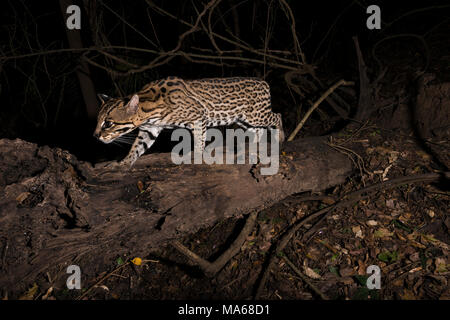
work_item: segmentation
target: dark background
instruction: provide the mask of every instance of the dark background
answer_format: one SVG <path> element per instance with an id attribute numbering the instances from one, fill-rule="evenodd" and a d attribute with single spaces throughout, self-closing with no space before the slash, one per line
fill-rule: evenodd
<path id="1" fill-rule="evenodd" d="M 284 79 L 287 70 L 272 65 L 235 60 L 227 61 L 204 59 L 194 61 L 178 56 L 159 66 L 141 72 L 125 75 L 117 75 L 89 63 L 89 68 L 96 92 L 117 96 L 127 95 L 138 90 L 149 81 L 171 75 L 187 78 L 242 76 L 264 77 L 272 87 L 273 110 L 282 113 L 287 135 L 293 130 L 301 115 L 296 110 L 305 101 L 314 100 L 328 87 L 339 79 L 358 81 L 359 77 L 353 37 L 357 35 L 371 75 L 375 76 L 380 66 L 377 59 L 394 75 L 403 67 L 410 68 L 403 80 L 408 82 L 417 70 L 438 71 L 445 77 L 449 70 L 449 31 L 450 3 L 446 1 L 300 1 L 286 0 L 295 18 L 297 35 L 307 63 L 315 67 L 317 77 L 324 86 L 301 97 L 289 90 Z M 62 15 L 59 1 L 45 1 L 7 0 L 0 3 L 0 19 L 2 23 L 0 31 L 0 138 L 19 138 L 40 144 L 65 148 L 83 160 L 95 161 L 119 157 L 127 152 L 129 146 L 104 145 L 91 137 L 97 121 L 87 116 L 85 103 L 75 71 L 84 57 L 111 70 L 126 72 L 130 67 L 96 51 L 58 51 L 68 48 L 65 21 L 67 15 Z M 81 35 L 84 48 L 120 46 L 125 48 L 108 48 L 103 51 L 139 66 L 147 65 L 157 54 L 125 49 L 129 47 L 150 49 L 156 52 L 172 50 L 177 44 L 180 35 L 189 29 L 180 19 L 192 23 L 207 2 L 198 0 L 184 1 L 153 1 L 155 5 L 172 14 L 173 18 L 162 15 L 151 6 L 149 1 L 72 1 L 82 9 Z M 232 39 L 240 39 L 255 49 L 263 49 L 266 43 L 268 49 L 285 51 L 277 56 L 296 60 L 290 20 L 280 1 L 246 0 L 225 0 L 220 2 L 211 18 L 211 25 L 214 32 Z M 216 56 L 220 55 L 205 32 L 197 31 L 184 38 L 180 51 Z M 311 131 L 307 126 L 302 134 L 311 135 L 337 130 L 340 120 L 330 108 L 324 107 L 324 115 L 319 118 L 316 114 L 309 120 L 312 124 L 328 116 L 332 125 Z M 366 7 L 372 4 L 380 4 L 382 15 L 382 30 L 368 30 L 366 26 Z M 235 46 L 216 38 L 217 45 L 223 50 L 236 50 Z M 260 56 L 245 51 L 235 56 L 262 60 Z M 155 145 L 154 150 L 163 149 L 168 135 Z M 348 100 L 355 106 L 358 99 L 355 95 Z M 384 43 L 377 45 L 375 58 L 373 48 L 381 39 Z M 417 35 L 424 39 L 426 46 L 416 37 L 409 34 Z M 309 75 L 304 76 L 309 81 L 316 81 Z M 207 23 L 206 15 L 201 22 Z M 204 62 L 213 60 L 216 64 Z"/>
<path id="2" fill-rule="evenodd" d="M 269 267 L 283 239 L 299 221 L 328 207 L 330 214 L 307 222 L 283 250 L 284 257 L 323 276 L 318 289 L 333 299 L 449 299 L 445 262 L 450 224 L 447 180 L 442 175 L 449 167 L 450 6 L 449 1 L 377 1 L 223 0 L 199 21 L 198 29 L 185 35 L 210 0 L 165 1 L 159 0 L 99 1 L 73 0 L 81 9 L 82 30 L 68 33 L 60 6 L 72 0 L 35 1 L 0 0 L 0 140 L 0 184 L 6 186 L 6 196 L 0 196 L 0 279 L 14 285 L 0 286 L 1 299 L 70 299 L 80 298 L 107 299 L 250 299 L 260 285 L 266 289 L 262 299 L 319 299 L 302 277 L 296 277 L 282 260 Z M 160 194 L 164 201 L 186 201 L 179 206 L 193 227 L 180 232 L 178 239 L 199 256 L 212 260 L 219 256 L 240 233 L 245 220 L 238 218 L 219 220 L 221 207 L 229 208 L 227 193 L 240 194 L 237 185 L 217 189 L 193 171 L 177 168 L 175 173 L 165 164 L 125 173 L 114 169 L 103 179 L 98 176 L 109 169 L 90 170 L 63 153 L 3 139 L 21 139 L 68 150 L 80 159 L 94 163 L 121 158 L 129 151 L 129 145 L 103 144 L 93 138 L 98 102 L 95 92 L 117 97 L 132 94 L 150 81 L 172 75 L 188 78 L 248 76 L 264 78 L 271 86 L 273 110 L 282 114 L 286 137 L 293 131 L 311 105 L 341 78 L 356 84 L 337 88 L 312 114 L 296 137 L 300 138 L 328 134 L 333 147 L 351 158 L 356 171 L 345 182 L 326 190 L 293 194 L 270 206 L 260 194 L 265 209 L 258 213 L 257 225 L 228 266 L 213 278 L 206 277 L 168 244 L 151 253 L 144 270 L 133 266 L 119 269 L 136 254 L 151 248 L 138 236 L 144 230 L 160 229 L 172 211 L 158 208 Z M 385 265 L 380 295 L 366 289 L 364 279 L 353 277 L 370 264 Z M 65 290 L 66 273 L 61 263 L 71 258 L 83 269 L 83 292 Z M 178 196 L 193 186 L 192 180 L 202 188 L 194 204 L 205 201 L 201 208 L 220 208 L 204 229 L 205 219 L 193 210 L 191 192 Z M 366 29 L 367 7 L 372 4 L 381 6 L 382 30 Z M 307 167 L 290 164 L 281 178 L 286 186 L 298 185 L 296 171 Z M 159 137 L 150 152 L 170 151 L 170 131 Z M 354 38 L 358 38 L 366 69 L 359 70 Z M 304 160 L 287 147 L 281 152 L 293 162 Z M 68 36 L 79 35 L 81 49 L 72 49 Z M 91 81 L 80 82 L 79 74 L 87 64 Z M 135 208 L 144 208 L 142 218 L 146 225 L 136 224 Z M 316 167 L 326 176 L 333 170 L 319 160 Z M 187 176 L 174 191 L 172 174 Z M 314 140 L 297 142 L 314 153 Z M 426 178 L 431 173 L 443 177 L 436 184 Z M 316 156 L 333 162 L 333 154 L 320 154 Z M 91 99 L 86 99 L 86 84 L 93 88 Z M 263 188 L 268 192 L 275 187 L 268 179 Z M 359 118 L 360 110 L 369 110 L 371 116 Z M 367 71 L 368 85 L 359 79 Z M 87 179 L 85 170 L 97 175 Z M 32 278 L 30 269 L 41 274 Z M 209 27 L 217 35 L 211 40 Z M 320 173 L 313 180 L 322 183 Z M 299 46 L 294 40 L 292 29 L 298 38 Z M 266 284 L 261 280 L 267 274 Z"/>

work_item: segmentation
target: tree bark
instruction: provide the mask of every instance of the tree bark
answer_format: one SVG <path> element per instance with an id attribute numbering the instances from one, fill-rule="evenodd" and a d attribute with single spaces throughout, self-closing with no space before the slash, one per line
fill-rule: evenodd
<path id="1" fill-rule="evenodd" d="M 353 171 L 350 159 L 326 145 L 325 138 L 312 138 L 286 143 L 283 147 L 278 174 L 261 177 L 259 165 L 244 164 L 240 165 L 174 165 L 169 154 L 153 154 L 142 156 L 131 170 L 113 169 L 80 161 L 66 151 L 56 148 L 42 147 L 20 140 L 0 139 L 0 287 L 12 291 L 23 290 L 41 274 L 64 274 L 68 265 L 75 264 L 80 266 L 82 271 L 94 273 L 105 270 L 118 256 L 125 257 L 144 256 L 170 241 L 195 232 L 201 228 L 211 226 L 221 220 L 261 210 L 294 193 L 325 189 L 343 182 Z"/>
<path id="2" fill-rule="evenodd" d="M 363 121 L 367 120 L 374 111 L 375 105 L 373 98 L 373 93 L 374 87 L 371 83 L 368 77 L 367 73 L 367 69 L 360 49 L 359 42 L 357 37 L 353 37 L 354 42 L 357 55 L 358 65 L 359 66 L 360 84 L 359 82 L 360 88 L 358 106 L 355 117 L 356 120 Z"/>

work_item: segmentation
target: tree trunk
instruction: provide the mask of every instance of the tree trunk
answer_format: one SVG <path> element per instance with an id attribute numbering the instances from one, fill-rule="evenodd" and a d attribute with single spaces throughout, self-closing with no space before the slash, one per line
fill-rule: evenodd
<path id="1" fill-rule="evenodd" d="M 144 256 L 173 239 L 178 239 L 203 227 L 212 226 L 220 220 L 261 210 L 294 193 L 325 189 L 343 182 L 352 173 L 352 165 L 349 158 L 326 145 L 325 138 L 312 138 L 290 142 L 284 145 L 278 173 L 271 176 L 261 176 L 259 165 L 244 164 L 240 165 L 173 165 L 169 154 L 152 154 L 141 157 L 136 163 L 132 170 L 112 169 L 79 161 L 72 154 L 57 148 L 42 147 L 20 140 L 0 139 L 0 287 L 11 291 L 23 290 L 41 274 L 63 274 L 68 265 L 75 264 L 80 266 L 81 270 L 102 271 L 120 256 Z"/>
<path id="2" fill-rule="evenodd" d="M 84 61 L 80 59 L 80 64 L 76 71 L 82 95 L 85 103 L 87 115 L 89 119 L 96 119 L 98 112 L 98 104 L 96 92 L 94 84 L 90 77 L 90 73 L 88 64 Z M 80 31 L 76 29 L 70 30 L 66 28 L 66 32 L 69 46 L 71 48 L 78 49 L 83 47 Z M 67 12 L 66 14 L 67 7 L 73 4 L 71 0 L 59 0 L 61 10 L 64 21 L 64 25 L 67 18 Z"/>

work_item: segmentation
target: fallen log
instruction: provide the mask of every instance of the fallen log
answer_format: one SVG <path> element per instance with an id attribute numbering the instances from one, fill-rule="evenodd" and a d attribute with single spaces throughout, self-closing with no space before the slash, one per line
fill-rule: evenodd
<path id="1" fill-rule="evenodd" d="M 292 141 L 283 145 L 278 173 L 265 176 L 260 174 L 259 165 L 244 164 L 224 165 L 174 165 L 169 154 L 151 154 L 141 157 L 131 170 L 120 170 L 77 160 L 75 156 L 61 149 L 41 146 L 20 140 L 0 139 L 0 289 L 9 292 L 22 292 L 41 275 L 49 274 L 67 279 L 65 267 L 74 264 L 79 265 L 82 271 L 88 269 L 92 272 L 104 271 L 118 257 L 144 256 L 173 240 L 195 232 L 201 228 L 212 226 L 220 220 L 261 210 L 294 193 L 323 190 L 343 182 L 352 172 L 352 162 L 348 157 L 325 144 L 326 138 L 321 137 Z"/>

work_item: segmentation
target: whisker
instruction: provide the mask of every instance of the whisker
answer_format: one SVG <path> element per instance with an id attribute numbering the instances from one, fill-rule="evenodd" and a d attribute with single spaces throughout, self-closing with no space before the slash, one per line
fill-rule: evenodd
<path id="1" fill-rule="evenodd" d="M 133 144 L 134 142 L 134 140 L 123 140 L 115 138 L 117 139 L 113 140 L 117 143 L 128 144 Z"/>
<path id="2" fill-rule="evenodd" d="M 114 140 L 119 141 L 133 141 L 136 139 L 134 138 L 127 138 L 119 137 Z"/>
<path id="3" fill-rule="evenodd" d="M 120 141 L 116 141 L 117 144 L 125 145 L 123 144 L 128 145 L 132 145 L 133 143 L 134 142 Z"/>
<path id="4" fill-rule="evenodd" d="M 129 135 L 123 135 L 121 136 L 120 136 L 116 139 L 135 139 L 135 136 Z"/>
<path id="5" fill-rule="evenodd" d="M 125 146 L 124 145 L 119 143 L 115 141 L 112 141 L 112 145 L 113 144 L 125 149 L 127 147 Z"/>
<path id="6" fill-rule="evenodd" d="M 126 138 L 119 137 L 114 140 L 129 141 L 133 141 L 136 139 Z"/>

